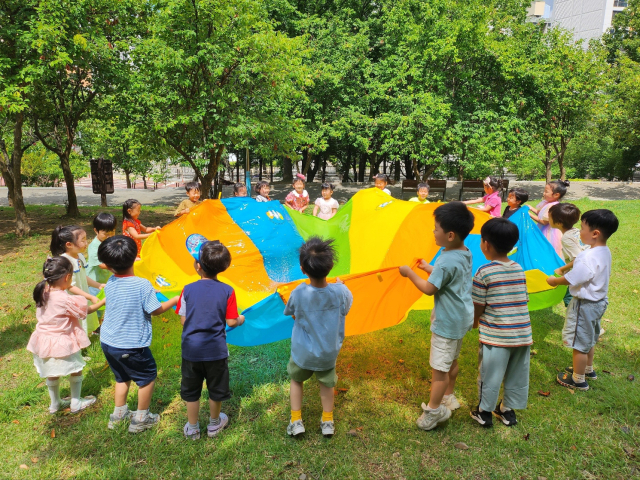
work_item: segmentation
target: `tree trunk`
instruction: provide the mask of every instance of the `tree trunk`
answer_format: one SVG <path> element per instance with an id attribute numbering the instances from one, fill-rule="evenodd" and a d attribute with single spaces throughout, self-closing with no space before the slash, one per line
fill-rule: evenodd
<path id="1" fill-rule="evenodd" d="M 406 159 L 405 160 L 405 165 L 406 179 L 410 180 L 414 179 L 413 167 L 413 163 L 411 159 L 410 160 L 410 155 L 407 155 Z"/>
<path id="2" fill-rule="evenodd" d="M 378 155 L 377 153 L 373 153 L 370 160 L 370 173 L 369 177 L 372 178 L 379 173 L 379 166 L 381 162 L 378 159 Z"/>
<path id="3" fill-rule="evenodd" d="M 75 218 L 80 216 L 75 189 L 73 172 L 71 172 L 69 158 L 71 151 L 71 145 L 68 145 L 59 157 L 66 185 L 68 201 L 67 212 L 67 216 Z"/>
<path id="4" fill-rule="evenodd" d="M 358 169 L 358 182 L 364 182 L 365 180 L 366 160 L 367 160 L 365 152 L 360 154 L 360 159 Z"/>
<path id="5" fill-rule="evenodd" d="M 206 175 L 202 175 L 200 171 L 197 167 L 193 159 L 189 159 L 189 161 L 194 169 L 194 170 L 198 176 L 201 183 L 201 194 L 203 199 L 210 198 L 210 193 L 213 182 L 216 178 L 216 175 L 220 160 L 225 148 L 224 146 L 220 146 L 216 149 L 210 149 L 209 154 L 209 163 L 207 173 Z M 216 194 L 217 187 L 214 190 Z"/>
<path id="6" fill-rule="evenodd" d="M 326 178 L 326 173 L 327 161 L 326 157 L 323 157 L 322 166 L 322 170 L 321 177 L 322 183 L 324 183 Z"/>
<path id="7" fill-rule="evenodd" d="M 551 151 L 549 146 L 547 144 L 545 151 L 545 160 L 544 162 L 546 170 L 546 182 L 548 183 L 552 181 L 551 162 Z"/>
<path id="8" fill-rule="evenodd" d="M 147 189 L 147 182 L 146 177 L 143 173 L 142 177 L 143 181 L 143 188 L 146 189 Z"/>
<path id="9" fill-rule="evenodd" d="M 130 175 L 130 171 L 126 170 L 125 169 L 126 183 L 126 187 L 127 189 L 131 189 L 132 188 Z"/>
<path id="10" fill-rule="evenodd" d="M 107 198 L 106 194 L 102 193 L 101 194 L 101 207 L 108 207 Z"/>
<path id="11" fill-rule="evenodd" d="M 303 161 L 303 171 L 301 172 L 306 178 L 311 162 L 312 158 L 312 154 L 310 148 L 306 149 L 306 154 Z"/>
<path id="12" fill-rule="evenodd" d="M 400 171 L 400 160 L 396 160 L 394 164 L 394 179 L 396 182 L 400 181 L 401 172 Z"/>
<path id="13" fill-rule="evenodd" d="M 282 180 L 286 182 L 291 182 L 293 179 L 293 166 L 292 161 L 290 157 L 286 156 L 282 161 Z"/>
<path id="14" fill-rule="evenodd" d="M 425 170 L 422 177 L 422 181 L 425 182 L 427 181 L 429 176 L 431 176 L 438 166 L 440 164 L 434 164 L 432 165 L 425 165 Z"/>

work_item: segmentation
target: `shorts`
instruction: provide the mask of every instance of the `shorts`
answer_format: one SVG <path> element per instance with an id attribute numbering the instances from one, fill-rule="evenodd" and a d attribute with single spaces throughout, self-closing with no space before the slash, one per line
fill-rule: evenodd
<path id="1" fill-rule="evenodd" d="M 107 361 L 118 383 L 124 383 L 133 380 L 138 387 L 143 387 L 149 384 L 155 380 L 157 376 L 157 365 L 149 347 L 137 348 L 128 348 L 124 349 L 113 347 L 101 342 L 101 346 Z"/>
<path id="2" fill-rule="evenodd" d="M 604 299 L 596 302 L 573 297 L 567 309 L 565 323 L 562 334 L 562 339 L 565 346 L 586 354 L 594 347 L 600 334 L 600 322 L 608 306 L 608 301 Z"/>
<path id="3" fill-rule="evenodd" d="M 454 361 L 458 359 L 462 344 L 462 339 L 449 339 L 438 335 L 432 332 L 431 336 L 430 365 L 433 369 L 443 372 L 449 372 L 450 369 Z"/>
<path id="4" fill-rule="evenodd" d="M 311 377 L 314 373 L 318 382 L 326 387 L 331 388 L 336 386 L 338 379 L 336 372 L 335 367 L 329 370 L 321 371 L 314 371 L 301 368 L 291 358 L 287 366 L 287 371 L 291 379 L 291 380 L 302 383 Z"/>
<path id="5" fill-rule="evenodd" d="M 184 401 L 191 402 L 199 401 L 202 393 L 203 381 L 206 381 L 210 401 L 225 401 L 231 399 L 231 394 L 229 386 L 229 381 L 228 358 L 212 361 L 190 361 L 183 358 L 182 363 L 181 397 Z"/>

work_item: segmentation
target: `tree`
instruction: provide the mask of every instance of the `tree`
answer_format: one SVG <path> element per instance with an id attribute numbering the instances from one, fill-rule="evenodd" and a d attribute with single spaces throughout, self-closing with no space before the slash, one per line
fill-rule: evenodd
<path id="1" fill-rule="evenodd" d="M 93 105 L 97 98 L 115 93 L 123 78 L 128 77 L 131 65 L 128 59 L 133 38 L 139 33 L 138 26 L 146 20 L 145 3 L 138 0 L 121 0 L 117 2 L 110 0 L 39 0 L 37 8 L 37 14 L 32 23 L 30 33 L 32 46 L 37 52 L 39 59 L 35 66 L 38 75 L 33 94 L 39 101 L 32 104 L 30 112 L 35 134 L 45 147 L 58 156 L 65 180 L 68 197 L 68 215 L 74 217 L 79 215 L 73 175 L 69 162 L 69 158 L 76 142 L 79 123 L 91 115 Z"/>
<path id="2" fill-rule="evenodd" d="M 10 202 L 14 209 L 16 218 L 16 232 L 18 236 L 28 235 L 30 230 L 22 193 L 21 165 L 23 153 L 36 142 L 29 134 L 26 139 L 23 132 L 25 125 L 25 114 L 32 98 L 32 85 L 34 78 L 34 73 L 31 67 L 34 55 L 28 41 L 28 30 L 30 21 L 35 14 L 36 1 L 26 0 L 7 0 L 0 3 L 0 171 L 8 188 Z"/>
<path id="3" fill-rule="evenodd" d="M 149 37 L 138 44 L 132 54 L 139 71 L 136 83 L 138 99 L 150 121 L 152 129 L 188 163 L 192 166 L 202 185 L 202 192 L 205 199 L 217 174 L 225 150 L 231 147 L 245 147 L 254 142 L 267 149 L 277 148 L 284 155 L 295 155 L 294 147 L 301 130 L 301 123 L 289 109 L 294 99 L 304 95 L 302 85 L 312 83 L 302 64 L 305 46 L 302 38 L 290 38 L 275 31 L 262 2 L 255 0 L 165 0 L 158 4 L 151 24 Z M 197 159 L 206 161 L 206 166 L 201 168 Z"/>

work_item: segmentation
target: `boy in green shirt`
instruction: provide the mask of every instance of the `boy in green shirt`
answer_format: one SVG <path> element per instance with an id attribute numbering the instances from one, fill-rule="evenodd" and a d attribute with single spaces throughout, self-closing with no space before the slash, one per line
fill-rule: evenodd
<path id="1" fill-rule="evenodd" d="M 112 274 L 98 259 L 98 249 L 101 243 L 108 238 L 115 235 L 116 225 L 116 219 L 111 213 L 99 213 L 93 220 L 93 226 L 96 236 L 88 247 L 88 257 L 87 276 L 99 283 L 105 284 Z M 95 296 L 101 291 L 97 288 L 89 287 L 90 293 Z M 101 320 L 104 310 L 98 310 L 98 316 Z M 99 334 L 99 328 L 95 331 Z"/>
<path id="2" fill-rule="evenodd" d="M 417 202 L 423 204 L 430 203 L 428 199 L 429 191 L 430 189 L 428 183 L 424 182 L 417 185 L 417 196 L 410 199 L 409 202 Z"/>

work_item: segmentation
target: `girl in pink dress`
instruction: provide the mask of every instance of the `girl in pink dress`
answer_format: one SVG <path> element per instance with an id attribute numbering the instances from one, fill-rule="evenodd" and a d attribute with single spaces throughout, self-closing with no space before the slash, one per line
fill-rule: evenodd
<path id="1" fill-rule="evenodd" d="M 38 322 L 26 348 L 33 354 L 34 364 L 41 378 L 45 378 L 51 401 L 48 413 L 53 414 L 62 408 L 70 405 L 71 413 L 76 413 L 95 403 L 95 397 L 89 396 L 84 398 L 80 396 L 82 384 L 82 370 L 85 365 L 80 349 L 90 346 L 89 338 L 78 321 L 104 305 L 104 299 L 88 307 L 85 297 L 67 294 L 67 290 L 71 287 L 73 272 L 73 265 L 67 258 L 61 256 L 46 260 L 43 267 L 44 280 L 38 283 L 32 294 L 37 306 L 36 317 Z M 71 402 L 64 401 L 60 399 L 59 377 L 70 375 Z"/>
<path id="2" fill-rule="evenodd" d="M 499 217 L 502 215 L 501 208 L 502 200 L 501 202 L 502 181 L 501 179 L 493 176 L 489 176 L 483 182 L 484 186 L 485 196 L 477 198 L 478 199 L 464 201 L 463 203 L 468 205 L 482 203 L 484 204 L 476 209 L 489 213 L 493 217 Z"/>
<path id="3" fill-rule="evenodd" d="M 285 200 L 286 204 L 293 209 L 303 213 L 309 204 L 309 197 L 308 193 L 305 189 L 304 175 L 298 174 L 293 181 L 293 186 L 294 190 L 288 194 Z"/>
<path id="4" fill-rule="evenodd" d="M 530 207 L 531 218 L 537 223 L 542 233 L 550 242 L 559 256 L 563 258 L 561 239 L 562 241 L 562 232 L 556 228 L 552 228 L 549 222 L 549 209 L 553 206 L 559 203 L 566 193 L 569 185 L 569 181 L 557 180 L 548 183 L 545 187 L 543 194 L 543 200 L 537 205 L 535 209 Z"/>

